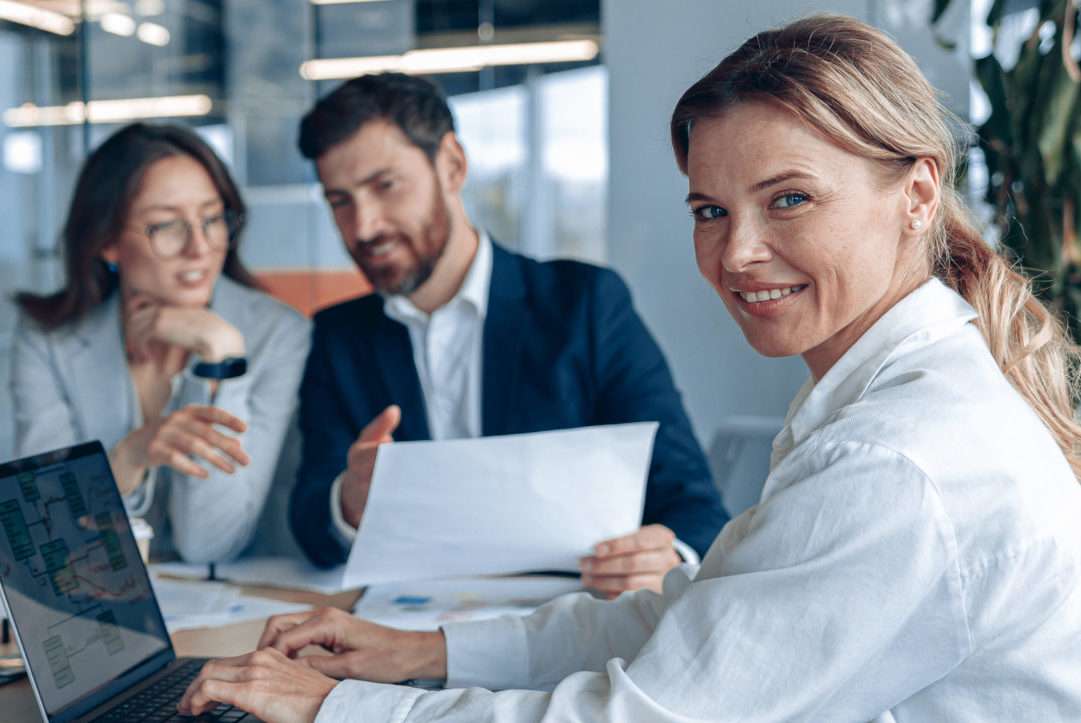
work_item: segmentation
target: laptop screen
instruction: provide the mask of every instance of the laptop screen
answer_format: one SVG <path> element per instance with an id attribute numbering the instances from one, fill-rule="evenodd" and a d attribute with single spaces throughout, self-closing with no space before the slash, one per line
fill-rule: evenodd
<path id="1" fill-rule="evenodd" d="M 10 614 L 43 704 L 50 716 L 103 686 L 171 645 L 102 445 L 91 443 L 6 464 L 0 466 L 0 573 Z"/>

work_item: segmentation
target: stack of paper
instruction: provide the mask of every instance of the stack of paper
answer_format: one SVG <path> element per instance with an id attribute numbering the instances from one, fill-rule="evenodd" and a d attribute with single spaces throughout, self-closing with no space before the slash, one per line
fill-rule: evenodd
<path id="1" fill-rule="evenodd" d="M 241 595 L 238 589 L 220 583 L 171 580 L 152 574 L 151 581 L 169 633 L 174 633 L 179 630 L 215 627 L 248 620 L 266 618 L 272 615 L 308 610 L 310 606 L 287 603 L 268 599 Z"/>
<path id="2" fill-rule="evenodd" d="M 436 630 L 444 623 L 480 620 L 506 615 L 526 615 L 557 596 L 582 590 L 576 578 L 545 576 L 519 576 L 500 578 L 476 577 L 387 584 L 369 587 L 353 610 L 358 616 L 387 626 L 411 630 Z"/>

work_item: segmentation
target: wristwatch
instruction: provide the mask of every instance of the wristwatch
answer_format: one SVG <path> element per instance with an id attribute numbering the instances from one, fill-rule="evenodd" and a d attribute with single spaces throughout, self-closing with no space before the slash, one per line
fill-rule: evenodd
<path id="1" fill-rule="evenodd" d="M 247 372 L 247 361 L 245 357 L 226 357 L 220 361 L 214 362 L 201 361 L 192 366 L 191 373 L 195 376 L 208 379 L 217 380 L 231 379 L 242 376 Z"/>

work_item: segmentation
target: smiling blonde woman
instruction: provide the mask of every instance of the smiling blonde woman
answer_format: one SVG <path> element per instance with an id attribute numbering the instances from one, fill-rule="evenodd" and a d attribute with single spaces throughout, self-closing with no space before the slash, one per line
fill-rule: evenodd
<path id="1" fill-rule="evenodd" d="M 885 35 L 848 17 L 818 16 L 755 36 L 685 93 L 674 111 L 671 129 L 678 163 L 688 176 L 697 263 L 755 349 L 766 355 L 801 355 L 811 372 L 777 439 L 760 503 L 726 525 L 694 576 L 677 569 L 666 576 L 663 596 L 640 590 L 607 603 L 580 594 L 555 600 L 527 618 L 447 625 L 435 634 L 394 631 L 330 610 L 271 618 L 256 654 L 208 665 L 187 693 L 183 706 L 203 711 L 212 699 L 248 706 L 266 720 L 525 721 L 1081 721 L 1081 490 L 1076 475 L 1080 436 L 1071 416 L 1067 340 L 1024 284 L 975 234 L 950 186 L 956 151 L 942 110 L 914 62 Z M 373 682 L 445 676 L 447 691 L 427 692 Z M 289 659 L 313 642 L 335 655 Z"/>

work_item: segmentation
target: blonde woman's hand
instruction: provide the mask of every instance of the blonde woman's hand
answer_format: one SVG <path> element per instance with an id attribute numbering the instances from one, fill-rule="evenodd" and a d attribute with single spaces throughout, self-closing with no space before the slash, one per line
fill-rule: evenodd
<path id="1" fill-rule="evenodd" d="M 334 680 L 272 649 L 263 649 L 247 655 L 209 661 L 190 685 L 177 706 L 180 714 L 196 716 L 211 710 L 219 703 L 227 704 L 248 712 L 269 723 L 307 723 L 314 721 L 323 702 L 337 684 Z"/>
<path id="2" fill-rule="evenodd" d="M 146 469 L 157 466 L 168 466 L 186 475 L 203 479 L 209 477 L 205 464 L 209 464 L 231 475 L 238 465 L 247 465 L 251 460 L 235 436 L 219 431 L 218 426 L 239 434 L 246 430 L 246 422 L 219 408 L 199 405 L 189 405 L 168 415 L 151 421 L 130 433 L 115 446 L 110 457 L 122 494 L 130 494 L 139 486 Z"/>
<path id="3" fill-rule="evenodd" d="M 234 326 L 207 308 L 167 306 L 162 304 L 145 293 L 135 293 L 125 301 L 125 344 L 129 358 L 137 363 L 146 361 L 151 358 L 151 349 L 154 343 L 179 347 L 196 354 L 205 361 L 218 361 L 231 356 L 243 356 L 245 352 L 245 342 L 243 336 Z"/>
<path id="4" fill-rule="evenodd" d="M 258 644 L 259 649 L 272 649 L 294 659 L 308 646 L 319 646 L 331 655 L 314 654 L 299 658 L 305 665 L 330 677 L 341 679 L 357 679 L 390 683 L 411 679 L 445 679 L 447 672 L 446 643 L 442 631 L 408 631 L 391 628 L 358 618 L 347 612 L 334 608 L 322 609 L 272 616 L 268 621 Z"/>

